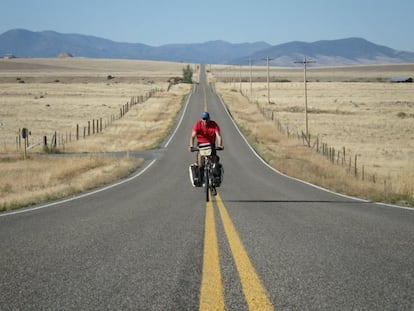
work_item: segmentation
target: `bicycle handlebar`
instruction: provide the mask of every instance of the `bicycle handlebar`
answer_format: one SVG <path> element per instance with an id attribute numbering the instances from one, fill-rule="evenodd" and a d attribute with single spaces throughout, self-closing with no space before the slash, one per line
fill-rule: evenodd
<path id="1" fill-rule="evenodd" d="M 199 151 L 199 147 L 191 147 L 191 152 Z M 216 147 L 215 150 L 218 151 L 225 149 L 222 147 Z"/>

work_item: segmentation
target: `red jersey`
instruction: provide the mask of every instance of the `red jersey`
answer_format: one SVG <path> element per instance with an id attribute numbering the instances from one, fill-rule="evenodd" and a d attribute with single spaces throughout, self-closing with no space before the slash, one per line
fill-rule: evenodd
<path id="1" fill-rule="evenodd" d="M 199 144 L 206 143 L 210 143 L 214 144 L 216 140 L 216 135 L 217 131 L 219 134 L 220 130 L 220 129 L 218 125 L 215 121 L 209 120 L 208 120 L 206 125 L 204 125 L 203 120 L 199 119 L 194 125 L 192 129 L 196 134 L 197 141 Z"/>

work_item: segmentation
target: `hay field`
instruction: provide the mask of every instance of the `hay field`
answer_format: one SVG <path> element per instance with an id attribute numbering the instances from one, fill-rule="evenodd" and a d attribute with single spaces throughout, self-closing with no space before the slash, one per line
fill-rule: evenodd
<path id="1" fill-rule="evenodd" d="M 389 65 L 387 66 L 359 66 L 339 68 L 320 68 L 307 70 L 307 96 L 309 132 L 313 138 L 319 137 L 319 141 L 327 144 L 337 150 L 345 148 L 348 156 L 358 156 L 358 165 L 363 166 L 366 175 L 374 175 L 387 183 L 387 187 L 398 193 L 408 193 L 414 196 L 414 119 L 414 83 L 393 83 L 383 82 L 394 76 L 414 76 L 414 65 Z M 268 100 L 267 83 L 259 82 L 240 82 L 240 78 L 223 84 L 227 77 L 220 75 L 216 76 L 213 69 L 211 80 L 216 82 L 216 88 L 222 95 L 227 105 L 232 109 L 241 101 L 239 96 L 241 90 L 244 96 L 240 96 L 248 101 L 253 107 L 259 107 L 270 119 L 273 112 L 273 127 L 277 128 L 276 123 L 279 122 L 285 133 L 289 129 L 290 134 L 295 137 L 305 131 L 305 102 L 303 76 L 303 69 L 284 69 L 280 73 L 280 80 L 293 80 L 297 82 L 269 82 L 270 104 Z M 244 125 L 252 131 L 258 127 L 245 118 Z M 241 81 L 249 80 L 249 76 L 242 76 Z M 274 152 L 279 152 L 276 145 Z M 345 81 L 362 81 L 360 82 L 343 82 Z M 257 135 L 265 136 L 265 132 Z M 275 144 L 270 139 L 269 144 Z M 266 75 L 266 71 L 260 71 Z"/>
<path id="2" fill-rule="evenodd" d="M 15 59 L 0 59 L 0 83 L 8 80 L 13 82 L 16 77 L 26 78 L 30 81 L 31 78 L 41 79 L 42 82 L 53 82 L 55 78 L 60 78 L 64 81 L 70 81 L 77 82 L 80 77 L 90 82 L 107 78 L 107 74 L 118 78 L 136 82 L 149 80 L 162 81 L 172 76 L 182 76 L 182 70 L 186 64 L 171 62 L 165 62 L 138 60 L 104 59 L 76 58 L 51 58 L 43 59 L 17 58 Z"/>
<path id="3" fill-rule="evenodd" d="M 54 158 L 50 161 L 31 157 L 23 163 L 21 149 L 16 155 L 16 139 L 19 128 L 26 127 L 31 131 L 29 155 L 43 151 L 38 144 L 46 134 L 49 138 L 56 131 L 65 136 L 72 135 L 72 141 L 57 147 L 66 152 L 100 152 L 141 150 L 155 146 L 166 132 L 190 89 L 191 85 L 176 85 L 167 91 L 169 77 L 182 76 L 182 69 L 188 64 L 126 60 L 68 59 L 22 59 L 0 60 L 0 172 L 3 178 L 0 182 L 0 211 L 65 196 L 110 182 L 128 174 L 143 162 L 139 159 L 81 158 Z M 357 154 L 367 173 L 380 175 L 377 180 L 386 180 L 386 184 L 371 185 L 352 178 L 341 168 L 333 167 L 330 163 L 297 140 L 277 131 L 276 120 L 268 119 L 271 112 L 285 130 L 292 134 L 305 130 L 303 68 L 270 68 L 270 104 L 268 103 L 267 72 L 266 67 L 207 66 L 209 77 L 242 127 L 265 158 L 276 167 L 286 173 L 340 192 L 376 200 L 403 204 L 409 201 L 414 207 L 413 142 L 414 114 L 413 84 L 391 84 L 385 82 L 392 76 L 413 76 L 414 65 L 399 65 L 308 68 L 307 82 L 309 132 L 337 149 L 345 147 L 348 154 Z M 134 96 L 141 96 L 154 89 L 158 89 L 151 98 L 131 108 L 126 115 L 105 127 L 101 133 L 73 141 L 76 123 L 84 127 L 87 121 L 119 114 L 120 108 Z M 194 69 L 194 80 L 197 81 L 197 65 Z M 404 199 L 395 199 L 401 193 Z"/>
<path id="4" fill-rule="evenodd" d="M 86 157 L 43 158 L 33 157 L 37 153 L 43 153 L 43 137 L 47 136 L 49 145 L 54 132 L 65 142 L 57 145 L 58 152 L 102 152 L 142 150 L 156 146 L 169 129 L 186 96 L 191 89 L 191 85 L 176 85 L 169 87 L 169 77 L 182 77 L 182 70 L 187 64 L 144 61 L 65 58 L 66 59 L 0 59 L 0 173 L 3 177 L 0 181 L 0 210 L 12 209 L 81 192 L 113 181 L 129 174 L 142 164 L 142 159 L 135 159 L 127 157 L 119 159 L 90 156 Z M 104 126 L 101 132 L 75 140 L 76 124 L 82 130 L 93 120 L 103 119 Z M 32 133 L 29 137 L 28 159 L 22 161 L 23 148 L 17 143 L 19 130 L 25 126 Z M 153 94 L 149 98 L 133 106 L 120 118 L 120 112 L 133 97 L 145 98 L 148 93 Z"/>
<path id="5" fill-rule="evenodd" d="M 307 66 L 307 80 L 311 82 L 385 82 L 392 77 L 400 77 L 409 76 L 413 77 L 414 71 L 414 64 L 395 64 L 373 65 L 344 66 L 332 67 L 319 67 L 312 63 Z M 233 83 L 235 87 L 239 88 L 239 82 L 250 82 L 250 77 L 253 82 L 267 82 L 268 70 L 265 62 L 262 66 L 255 66 L 215 65 L 207 66 L 207 68 L 213 75 L 216 80 L 222 82 Z M 304 82 L 304 68 L 302 64 L 291 64 L 295 67 L 279 67 L 269 64 L 269 82 Z M 250 89 L 250 85 L 245 87 L 246 91 Z"/>
<path id="6" fill-rule="evenodd" d="M 90 121 L 101 118 L 109 123 L 112 116 L 118 116 L 121 108 L 135 96 L 142 96 L 156 88 L 158 97 L 169 88 L 168 78 L 182 75 L 183 64 L 176 63 L 123 60 L 111 60 L 66 58 L 64 59 L 0 59 L 0 152 L 11 152 L 16 150 L 16 138 L 20 128 L 28 128 L 31 133 L 28 141 L 33 145 L 39 143 L 43 140 L 43 136 L 51 137 L 56 131 L 66 136 L 68 132 L 75 134 L 76 124 L 82 128 Z"/>

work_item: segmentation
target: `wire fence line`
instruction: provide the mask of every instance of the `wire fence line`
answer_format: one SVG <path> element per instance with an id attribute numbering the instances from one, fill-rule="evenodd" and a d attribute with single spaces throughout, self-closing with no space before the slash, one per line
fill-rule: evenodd
<path id="1" fill-rule="evenodd" d="M 15 151 L 20 152 L 32 149 L 38 146 L 43 146 L 43 150 L 47 152 L 54 152 L 64 148 L 68 143 L 89 137 L 103 132 L 103 130 L 110 126 L 116 121 L 122 119 L 130 110 L 134 106 L 143 103 L 160 92 L 164 91 L 163 89 L 155 88 L 149 91 L 144 95 L 132 96 L 128 102 L 119 108 L 119 112 L 103 117 L 97 117 L 87 121 L 83 124 L 76 124 L 74 128 L 64 132 L 57 130 L 53 131 L 51 134 L 40 137 L 32 137 L 30 130 L 28 132 L 28 136 L 23 134 L 26 129 L 22 128 L 18 129 L 14 144 L 15 144 Z"/>
<path id="2" fill-rule="evenodd" d="M 302 142 L 302 144 L 307 146 L 325 158 L 334 165 L 340 166 L 346 171 L 348 175 L 351 175 L 360 180 L 375 183 L 383 182 L 385 190 L 388 187 L 386 178 L 380 180 L 379 176 L 375 173 L 367 172 L 363 163 L 360 163 L 361 154 L 352 154 L 351 151 L 344 146 L 341 148 L 336 148 L 321 140 L 319 135 L 313 135 L 309 132 L 307 136 L 302 130 L 289 128 L 289 125 L 285 125 L 277 118 L 274 110 L 268 104 L 260 104 L 260 102 L 256 100 L 251 101 L 251 98 L 242 92 L 241 93 L 251 104 L 255 104 L 257 108 L 266 119 L 272 121 L 276 126 L 279 132 L 291 139 L 296 139 Z"/>

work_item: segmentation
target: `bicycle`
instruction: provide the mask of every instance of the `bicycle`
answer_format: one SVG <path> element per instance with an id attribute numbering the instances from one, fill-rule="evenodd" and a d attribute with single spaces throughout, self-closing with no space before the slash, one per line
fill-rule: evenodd
<path id="1" fill-rule="evenodd" d="M 201 156 L 201 171 L 203 171 L 203 180 L 205 189 L 206 201 L 207 203 L 209 200 L 209 191 L 214 197 L 217 193 L 216 187 L 217 185 L 215 179 L 214 181 L 214 176 L 213 172 L 214 168 L 212 164 L 212 148 L 211 144 L 201 144 L 197 147 L 192 147 L 191 150 L 193 152 L 198 151 Z M 215 151 L 222 150 L 224 149 L 220 147 L 215 147 Z"/>

